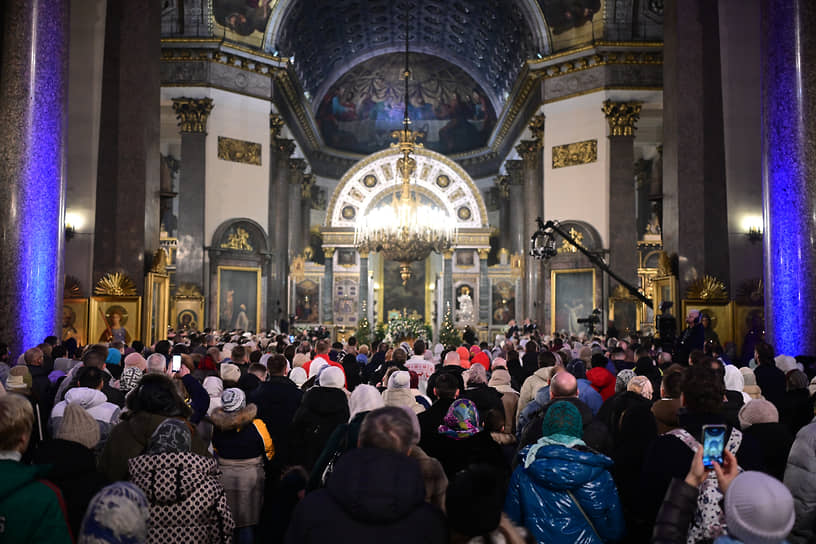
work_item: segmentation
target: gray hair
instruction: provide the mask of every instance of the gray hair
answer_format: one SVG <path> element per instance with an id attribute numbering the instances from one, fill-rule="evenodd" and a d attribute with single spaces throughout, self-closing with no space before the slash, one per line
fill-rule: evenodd
<path id="1" fill-rule="evenodd" d="M 407 454 L 412 446 L 418 442 L 419 434 L 415 428 L 419 423 L 415 424 L 404 408 L 392 406 L 388 406 L 371 411 L 364 419 L 359 432 L 358 446 L 363 447 L 383 449 L 403 454 Z"/>

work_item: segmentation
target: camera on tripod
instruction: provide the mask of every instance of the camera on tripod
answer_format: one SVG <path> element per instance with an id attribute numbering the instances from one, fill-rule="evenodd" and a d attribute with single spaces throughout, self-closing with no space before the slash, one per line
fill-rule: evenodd
<path id="1" fill-rule="evenodd" d="M 588 334 L 591 335 L 595 333 L 595 325 L 600 323 L 602 313 L 600 309 L 594 309 L 588 317 L 582 318 L 577 319 L 577 322 L 586 326 Z"/>

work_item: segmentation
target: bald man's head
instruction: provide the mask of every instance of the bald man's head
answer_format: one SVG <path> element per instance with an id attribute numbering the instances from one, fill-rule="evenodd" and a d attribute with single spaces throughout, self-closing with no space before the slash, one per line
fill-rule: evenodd
<path id="1" fill-rule="evenodd" d="M 455 365 L 460 366 L 460 356 L 456 351 L 452 351 L 447 353 L 444 360 L 444 366 L 448 366 Z"/>
<path id="2" fill-rule="evenodd" d="M 568 372 L 561 371 L 553 376 L 550 383 L 550 399 L 576 397 L 578 396 L 577 382 L 575 377 Z"/>

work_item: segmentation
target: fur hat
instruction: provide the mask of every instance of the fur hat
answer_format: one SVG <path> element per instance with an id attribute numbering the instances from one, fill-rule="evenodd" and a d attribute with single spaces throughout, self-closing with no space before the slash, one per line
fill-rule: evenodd
<path id="1" fill-rule="evenodd" d="M 786 486 L 771 476 L 755 471 L 746 471 L 737 476 L 725 492 L 724 509 L 728 533 L 740 541 L 753 544 L 778 544 L 785 540 L 792 528 L 795 520 L 794 503 L 792 495 Z"/>
<path id="2" fill-rule="evenodd" d="M 344 388 L 345 380 L 344 375 L 342 370 L 331 365 L 320 373 L 318 380 L 321 387 L 330 387 L 340 389 Z"/>
<path id="3" fill-rule="evenodd" d="M 292 369 L 289 375 L 289 379 L 293 382 L 299 387 L 303 385 L 308 379 L 308 377 L 305 371 L 302 367 L 296 367 Z"/>
<path id="4" fill-rule="evenodd" d="M 229 381 L 236 382 L 240 379 L 241 375 L 240 370 L 237 365 L 230 363 L 222 363 L 220 369 L 220 376 L 223 381 Z"/>
<path id="5" fill-rule="evenodd" d="M 100 440 L 100 429 L 99 424 L 79 403 L 71 403 L 66 405 L 61 422 L 55 434 L 55 438 L 78 443 L 89 449 L 93 449 Z"/>
<path id="6" fill-rule="evenodd" d="M 754 424 L 767 423 L 778 423 L 779 419 L 778 411 L 774 404 L 764 399 L 754 399 L 743 405 L 738 412 L 738 416 L 742 430 L 746 429 Z"/>
<path id="7" fill-rule="evenodd" d="M 388 389 L 406 389 L 410 388 L 410 374 L 406 371 L 399 371 L 392 373 L 388 381 Z"/>
<path id="8" fill-rule="evenodd" d="M 224 390 L 221 396 L 223 410 L 226 412 L 236 412 L 246 407 L 246 397 L 244 391 L 238 388 L 231 388 Z"/>

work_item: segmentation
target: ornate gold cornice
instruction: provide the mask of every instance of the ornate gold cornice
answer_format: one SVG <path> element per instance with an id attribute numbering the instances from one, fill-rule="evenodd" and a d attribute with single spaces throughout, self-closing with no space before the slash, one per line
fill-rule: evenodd
<path id="1" fill-rule="evenodd" d="M 519 144 L 515 148 L 524 161 L 532 161 L 537 159 L 540 154 L 541 148 L 541 144 L 539 140 L 521 140 Z"/>
<path id="2" fill-rule="evenodd" d="M 285 124 L 281 116 L 276 113 L 272 112 L 269 116 L 270 130 L 270 135 L 272 140 L 278 138 Z"/>
<path id="3" fill-rule="evenodd" d="M 690 284 L 687 289 L 686 298 L 691 300 L 722 301 L 728 301 L 729 297 L 724 282 L 713 276 L 705 275 Z"/>
<path id="4" fill-rule="evenodd" d="M 531 120 L 528 124 L 528 126 L 533 134 L 533 138 L 541 144 L 543 144 L 544 135 L 545 129 L 545 120 L 546 118 L 544 114 L 536 114 Z"/>
<path id="5" fill-rule="evenodd" d="M 633 136 L 636 129 L 636 124 L 639 119 L 640 113 L 642 106 L 642 102 L 638 101 L 624 102 L 614 102 L 610 100 L 606 100 L 601 108 L 608 121 L 610 129 L 610 136 Z"/>
<path id="6" fill-rule="evenodd" d="M 206 126 L 209 115 L 213 108 L 213 102 L 211 98 L 197 98 L 180 97 L 172 99 L 174 112 L 175 111 L 181 133 L 202 133 L 206 134 Z"/>
<path id="7" fill-rule="evenodd" d="M 282 138 L 273 138 L 272 143 L 274 149 L 286 157 L 287 157 L 293 153 L 295 149 L 295 144 L 294 140 L 290 139 Z"/>

